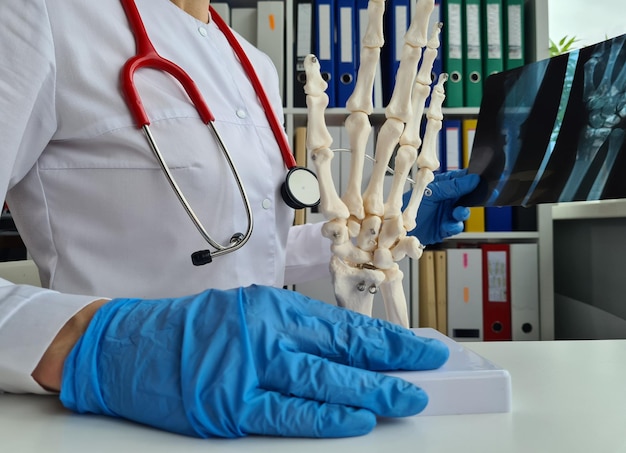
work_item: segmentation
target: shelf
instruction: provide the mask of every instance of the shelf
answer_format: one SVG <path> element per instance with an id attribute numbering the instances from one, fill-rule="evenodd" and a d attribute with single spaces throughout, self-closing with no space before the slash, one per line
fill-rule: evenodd
<path id="1" fill-rule="evenodd" d="M 461 233 L 452 237 L 445 239 L 446 242 L 467 241 L 505 241 L 528 240 L 536 241 L 539 237 L 538 231 L 527 231 L 521 232 L 515 231 L 517 232 L 471 232 Z"/>
<path id="2" fill-rule="evenodd" d="M 479 109 L 472 107 L 463 107 L 459 108 L 443 108 L 442 113 L 446 116 L 465 116 L 478 115 Z M 307 115 L 307 109 L 302 107 L 297 108 L 289 107 L 285 107 L 283 112 L 287 115 Z M 346 115 L 351 114 L 349 110 L 345 108 L 328 108 L 325 112 L 326 115 Z M 384 116 L 385 112 L 385 108 L 375 108 L 371 116 Z"/>
<path id="3" fill-rule="evenodd" d="M 556 204 L 552 206 L 552 220 L 559 220 L 605 218 L 621 218 L 626 217 L 626 200 L 622 199 L 614 200 L 588 201 L 561 203 Z"/>

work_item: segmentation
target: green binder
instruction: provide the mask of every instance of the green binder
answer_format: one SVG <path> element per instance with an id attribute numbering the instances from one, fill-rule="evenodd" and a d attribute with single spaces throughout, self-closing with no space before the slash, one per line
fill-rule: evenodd
<path id="1" fill-rule="evenodd" d="M 445 89 L 446 93 L 445 107 L 464 107 L 463 68 L 463 27 L 462 0 L 448 0 L 443 2 L 442 7 L 443 26 L 442 33 L 443 69 L 449 76 Z"/>
<path id="2" fill-rule="evenodd" d="M 464 16 L 464 71 L 464 82 L 465 106 L 470 107 L 479 107 L 482 99 L 483 74 L 482 45 L 482 33 L 481 0 L 464 0 L 463 8 Z"/>
<path id="3" fill-rule="evenodd" d="M 512 69 L 521 66 L 525 64 L 525 40 L 524 29 L 525 25 L 524 4 L 524 0 L 504 0 L 503 6 L 504 30 L 504 69 Z"/>
<path id="4" fill-rule="evenodd" d="M 483 52 L 483 74 L 485 79 L 492 74 L 500 72 L 504 69 L 503 50 L 503 23 L 502 0 L 483 0 L 482 9 L 483 28 L 482 30 L 483 44 L 482 48 Z"/>

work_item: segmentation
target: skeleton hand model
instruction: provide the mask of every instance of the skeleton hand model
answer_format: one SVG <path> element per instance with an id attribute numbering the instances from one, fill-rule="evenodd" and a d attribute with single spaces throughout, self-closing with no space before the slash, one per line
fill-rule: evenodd
<path id="1" fill-rule="evenodd" d="M 369 115 L 373 112 L 372 97 L 374 78 L 384 40 L 383 29 L 384 0 L 370 0 L 368 6 L 369 23 L 362 42 L 361 61 L 355 88 L 346 105 L 350 113 L 345 122 L 350 141 L 351 165 L 348 187 L 342 197 L 338 195 L 331 176 L 332 139 L 326 127 L 324 115 L 328 103 L 327 84 L 321 77 L 319 63 L 314 55 L 309 55 L 305 61 L 308 120 L 307 147 L 317 169 L 321 195 L 320 210 L 328 220 L 323 227 L 323 235 L 331 240 L 332 255 L 330 266 L 337 301 L 339 305 L 371 316 L 374 294 L 381 290 L 388 320 L 406 327 L 409 323 L 402 283 L 403 275 L 396 262 L 407 256 L 419 260 L 423 248 L 417 238 L 406 234 L 416 226 L 416 215 L 426 187 L 433 179 L 433 171 L 439 167 L 436 151 L 436 138 L 443 119 L 441 108 L 444 97 L 443 85 L 448 78 L 445 74 L 440 76 L 431 93 L 431 71 L 438 51 L 441 23 L 436 25 L 428 38 L 428 22 L 434 7 L 434 0 L 417 0 L 413 19 L 406 34 L 393 95 L 385 111 L 386 119 L 377 138 L 373 173 L 365 191 L 361 195 L 361 187 L 365 149 L 371 129 Z M 395 173 L 387 200 L 383 199 L 383 182 L 391 156 L 398 145 L 395 161 Z M 402 213 L 402 198 L 404 182 L 415 163 L 415 182 L 410 200 Z M 425 100 L 431 96 L 423 142 L 419 135 Z"/>

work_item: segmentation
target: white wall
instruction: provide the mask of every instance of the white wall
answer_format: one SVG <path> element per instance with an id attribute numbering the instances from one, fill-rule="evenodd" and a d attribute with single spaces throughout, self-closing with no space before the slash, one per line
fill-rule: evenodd
<path id="1" fill-rule="evenodd" d="M 556 42 L 566 35 L 570 37 L 576 36 L 579 40 L 573 48 L 584 47 L 626 33 L 626 0 L 547 0 L 549 9 L 549 38 Z"/>

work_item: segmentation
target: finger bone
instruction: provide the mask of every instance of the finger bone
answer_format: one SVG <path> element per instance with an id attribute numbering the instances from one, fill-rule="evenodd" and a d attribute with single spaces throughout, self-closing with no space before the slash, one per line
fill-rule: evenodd
<path id="1" fill-rule="evenodd" d="M 437 144 L 438 134 L 441 129 L 443 117 L 442 110 L 442 104 L 445 97 L 444 84 L 447 79 L 447 74 L 441 74 L 438 82 L 433 89 L 431 96 L 431 102 L 428 111 L 426 129 L 424 135 L 424 140 L 421 151 L 417 159 L 417 164 L 418 168 L 427 168 L 433 171 L 437 169 L 440 164 L 437 154 Z"/>
<path id="2" fill-rule="evenodd" d="M 410 199 L 402 215 L 403 219 L 404 227 L 406 231 L 410 231 L 414 229 L 416 225 L 416 216 L 426 187 L 434 178 L 433 172 L 427 168 L 423 168 L 418 170 L 417 174 L 415 178 L 415 182 Z"/>
<path id="3" fill-rule="evenodd" d="M 418 0 L 414 8 L 414 14 L 409 28 L 405 36 L 405 41 L 414 47 L 422 47 L 426 46 L 427 42 L 428 25 L 430 17 L 434 9 L 435 4 L 435 0 Z"/>

